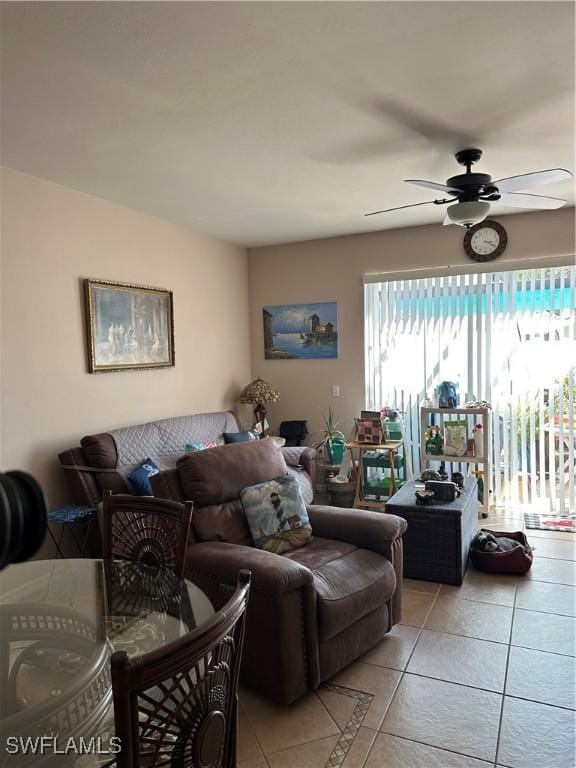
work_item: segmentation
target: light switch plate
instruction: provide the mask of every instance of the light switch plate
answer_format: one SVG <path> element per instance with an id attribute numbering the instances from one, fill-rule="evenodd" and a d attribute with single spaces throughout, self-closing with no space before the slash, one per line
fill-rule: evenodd
<path id="1" fill-rule="evenodd" d="M 335 397 L 339 397 L 340 395 L 340 388 L 338 384 L 333 384 L 332 387 L 332 396 Z"/>

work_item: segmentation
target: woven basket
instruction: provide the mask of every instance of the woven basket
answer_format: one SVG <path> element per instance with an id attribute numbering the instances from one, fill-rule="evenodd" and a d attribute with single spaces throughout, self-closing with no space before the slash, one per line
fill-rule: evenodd
<path id="1" fill-rule="evenodd" d="M 483 552 L 471 549 L 469 555 L 471 561 L 476 569 L 491 573 L 499 574 L 525 574 L 530 568 L 533 561 L 533 553 L 527 552 L 520 548 L 516 548 L 506 552 Z M 529 543 L 523 532 L 508 532 L 494 531 L 487 529 L 480 529 L 483 531 L 491 534 L 498 538 L 505 537 L 513 539 L 519 542 L 525 546 Z"/>
<path id="2" fill-rule="evenodd" d="M 355 482 L 340 483 L 338 482 L 328 481 L 326 485 L 330 505 L 333 506 L 350 508 L 353 504 L 355 493 Z"/>

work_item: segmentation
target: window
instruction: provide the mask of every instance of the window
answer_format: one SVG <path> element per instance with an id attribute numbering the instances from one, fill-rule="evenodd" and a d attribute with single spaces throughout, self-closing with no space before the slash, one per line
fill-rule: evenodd
<path id="1" fill-rule="evenodd" d="M 403 412 L 415 471 L 419 465 L 419 407 L 443 379 L 457 382 L 462 405 L 466 400 L 486 400 L 493 405 L 493 476 L 491 482 L 496 505 L 525 506 L 543 511 L 566 512 L 575 510 L 576 422 L 574 417 L 576 349 L 576 267 L 569 266 L 376 282 L 365 284 L 365 375 L 367 408 L 393 406 Z"/>

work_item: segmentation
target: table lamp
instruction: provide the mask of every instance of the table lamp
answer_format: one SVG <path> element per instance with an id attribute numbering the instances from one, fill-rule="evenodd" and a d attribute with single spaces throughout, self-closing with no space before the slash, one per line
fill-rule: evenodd
<path id="1" fill-rule="evenodd" d="M 261 424 L 261 435 L 266 428 L 265 424 L 266 410 L 264 403 L 271 403 L 279 400 L 279 392 L 276 387 L 266 382 L 259 377 L 245 387 L 240 394 L 240 402 L 246 404 L 255 404 L 254 415 L 257 423 Z"/>

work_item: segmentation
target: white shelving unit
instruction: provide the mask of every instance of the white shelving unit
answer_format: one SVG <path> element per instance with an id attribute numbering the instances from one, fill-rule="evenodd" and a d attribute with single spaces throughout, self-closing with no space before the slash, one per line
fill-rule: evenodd
<path id="1" fill-rule="evenodd" d="M 485 407 L 469 408 L 446 408 L 422 406 L 420 410 L 420 431 L 421 437 L 420 452 L 421 466 L 422 470 L 428 468 L 431 462 L 442 462 L 456 464 L 476 464 L 483 474 L 484 492 L 484 503 L 478 506 L 482 517 L 488 517 L 490 505 L 491 475 L 492 468 L 491 463 L 492 427 L 491 410 Z M 482 456 L 461 456 L 426 454 L 425 449 L 424 432 L 430 426 L 429 418 L 432 414 L 442 416 L 440 423 L 434 425 L 443 428 L 445 421 L 453 420 L 454 416 L 480 417 L 474 420 L 483 424 L 483 439 Z M 469 426 L 469 437 L 473 436 Z M 467 422 L 471 424 L 471 419 L 467 417 Z"/>

